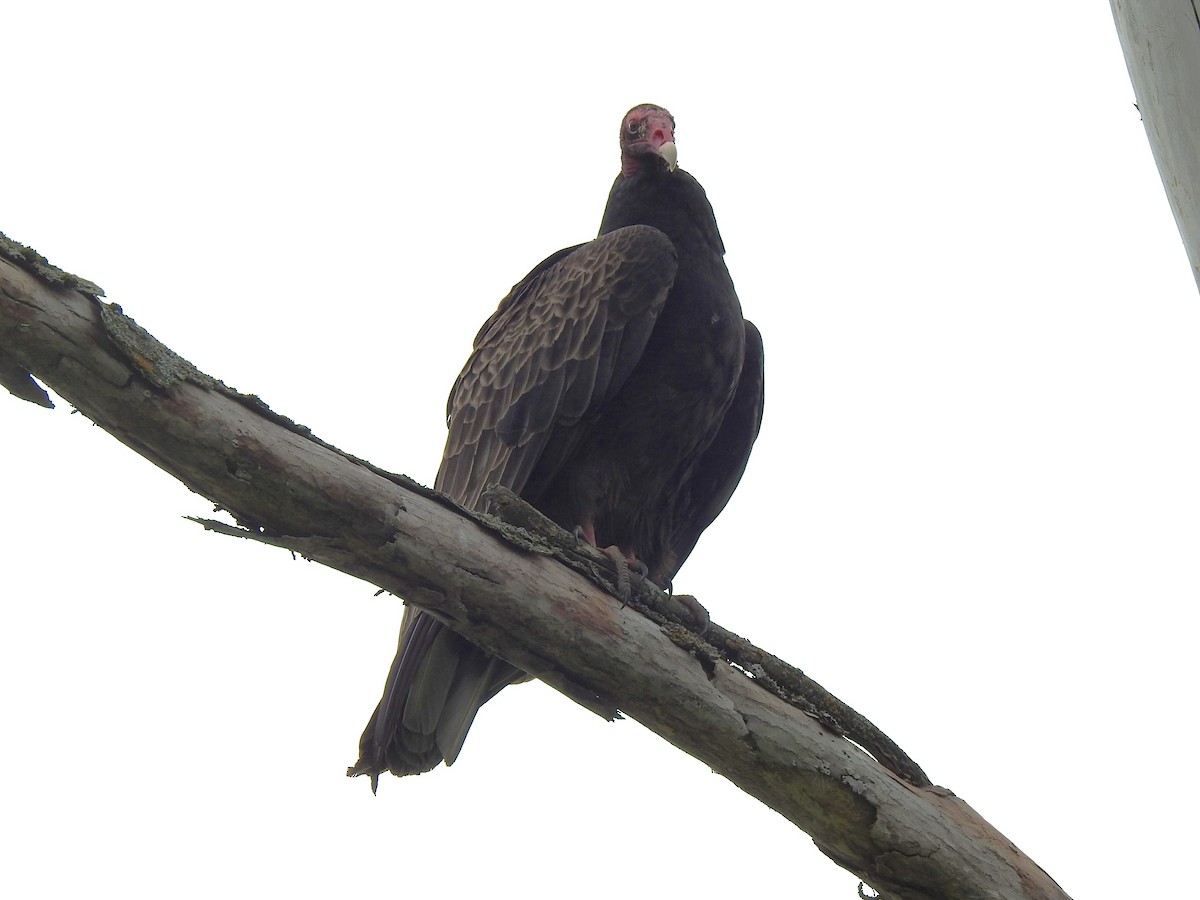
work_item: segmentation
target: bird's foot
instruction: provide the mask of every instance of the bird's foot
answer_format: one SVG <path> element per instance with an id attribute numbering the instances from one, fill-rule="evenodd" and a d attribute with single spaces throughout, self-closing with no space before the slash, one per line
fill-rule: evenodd
<path id="1" fill-rule="evenodd" d="M 594 526 L 589 523 L 576 525 L 573 531 L 575 538 L 580 541 L 584 541 L 600 550 L 612 561 L 616 575 L 616 594 L 627 605 L 632 597 L 630 581 L 630 573 L 632 572 L 643 578 L 647 577 L 649 572 L 648 567 L 632 552 L 624 552 L 617 544 L 602 548 L 598 547 Z"/>
<path id="2" fill-rule="evenodd" d="M 615 545 L 611 545 L 601 551 L 613 562 L 616 573 L 616 591 L 623 604 L 629 604 L 632 595 L 629 576 L 630 572 L 629 563 L 621 549 Z"/>
<path id="3" fill-rule="evenodd" d="M 615 569 L 617 582 L 616 587 L 617 594 L 624 604 L 628 604 L 632 597 L 630 578 L 631 572 L 643 578 L 647 577 L 648 571 L 647 566 L 633 554 L 627 554 L 614 544 L 601 550 L 612 561 Z"/>

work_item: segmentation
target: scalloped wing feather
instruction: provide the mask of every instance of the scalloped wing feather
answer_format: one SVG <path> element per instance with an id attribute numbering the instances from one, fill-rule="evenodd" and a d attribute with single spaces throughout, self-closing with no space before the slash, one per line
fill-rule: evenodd
<path id="1" fill-rule="evenodd" d="M 477 507 L 487 485 L 499 482 L 520 494 L 537 464 L 552 471 L 560 461 L 541 459 L 554 429 L 568 428 L 590 415 L 619 390 L 640 359 L 673 282 L 676 269 L 675 247 L 662 232 L 647 226 L 629 226 L 548 258 L 513 288 L 477 336 L 474 351 L 455 384 L 448 405 L 448 440 L 435 486 L 467 506 Z M 570 442 L 554 441 L 558 456 L 566 457 Z"/>

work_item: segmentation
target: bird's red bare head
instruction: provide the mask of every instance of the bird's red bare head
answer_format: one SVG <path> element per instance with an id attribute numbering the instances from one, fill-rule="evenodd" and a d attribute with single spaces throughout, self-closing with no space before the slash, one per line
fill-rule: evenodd
<path id="1" fill-rule="evenodd" d="M 675 122 L 671 114 L 664 108 L 650 104 L 641 104 L 630 110 L 622 120 L 620 138 L 622 165 L 622 174 L 628 178 L 644 166 L 653 164 L 674 172 L 676 165 L 677 154 L 674 135 Z"/>

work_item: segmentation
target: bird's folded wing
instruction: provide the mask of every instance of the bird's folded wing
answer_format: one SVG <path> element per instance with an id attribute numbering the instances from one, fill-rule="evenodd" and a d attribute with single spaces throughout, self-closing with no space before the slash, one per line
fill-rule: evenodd
<path id="1" fill-rule="evenodd" d="M 745 321 L 745 354 L 734 399 L 713 441 L 698 461 L 688 484 L 684 511 L 677 517 L 678 525 L 670 539 L 671 562 L 667 568 L 675 572 L 688 557 L 702 533 L 719 515 L 731 498 L 745 470 L 754 443 L 760 430 L 764 401 L 764 355 L 762 339 L 758 330 L 751 322 Z"/>
<path id="2" fill-rule="evenodd" d="M 556 429 L 555 456 L 566 456 L 571 446 L 562 436 L 589 417 L 620 389 L 638 362 L 675 277 L 677 256 L 670 240 L 655 228 L 638 225 L 616 230 L 589 243 L 553 254 L 516 285 L 480 331 L 472 354 L 453 389 L 447 407 L 449 435 L 436 487 L 465 505 L 478 508 L 481 494 L 490 483 L 500 483 L 522 494 L 536 463 L 545 478 L 556 469 L 557 460 L 544 458 L 548 439 Z"/>

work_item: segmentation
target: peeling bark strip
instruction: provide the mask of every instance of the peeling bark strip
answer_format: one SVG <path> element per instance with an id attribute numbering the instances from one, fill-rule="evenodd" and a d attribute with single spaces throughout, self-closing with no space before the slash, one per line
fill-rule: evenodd
<path id="1" fill-rule="evenodd" d="M 865 749 L 888 770 L 920 788 L 932 784 L 925 772 L 876 726 L 796 668 L 713 622 L 700 632 L 663 628 L 675 643 L 702 659 L 721 660 L 739 667 L 763 687 Z M 621 597 L 615 589 L 615 573 L 611 573 L 609 557 L 602 551 L 578 539 L 503 486 L 492 486 L 485 494 L 502 518 L 536 537 L 544 551 Z M 663 626 L 672 624 L 692 629 L 694 622 L 689 605 L 644 580 L 631 585 L 633 606 Z"/>
<path id="2" fill-rule="evenodd" d="M 891 900 L 998 898 L 1049 900 L 1067 896 L 1048 875 L 950 791 L 926 784 L 923 773 L 852 710 L 837 709 L 819 692 L 808 714 L 764 687 L 776 681 L 785 695 L 811 692 L 787 665 L 714 625 L 708 638 L 728 653 L 748 653 L 741 668 L 760 666 L 767 678 L 750 678 L 695 636 L 623 606 L 589 578 L 549 557 L 543 536 L 509 524 L 486 523 L 403 476 L 390 475 L 319 440 L 259 401 L 204 375 L 98 298 L 98 288 L 79 279 L 57 281 L 0 249 L 0 369 L 3 384 L 29 390 L 33 376 L 45 382 L 105 430 L 234 516 L 242 528 L 206 522 L 213 528 L 281 546 L 388 590 L 428 610 L 489 651 L 502 656 L 609 719 L 622 710 L 806 830 L 825 853 Z M 902 780 L 841 734 L 878 741 L 872 750 L 909 780 Z"/>

